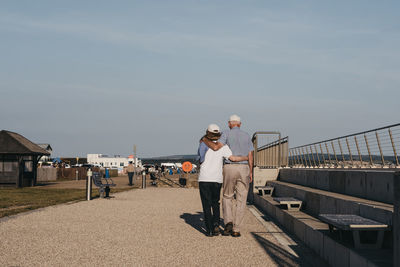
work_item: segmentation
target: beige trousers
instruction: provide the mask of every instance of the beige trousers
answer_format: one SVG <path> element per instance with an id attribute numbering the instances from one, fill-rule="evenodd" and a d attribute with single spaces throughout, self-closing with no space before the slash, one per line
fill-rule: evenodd
<path id="1" fill-rule="evenodd" d="M 224 178 L 223 183 L 223 202 L 222 200 L 224 221 L 225 225 L 230 222 L 234 223 L 233 224 L 233 230 L 236 232 L 240 232 L 240 227 L 242 224 L 245 212 L 250 176 L 249 178 L 250 171 L 249 166 L 244 164 L 224 164 L 223 174 Z"/>

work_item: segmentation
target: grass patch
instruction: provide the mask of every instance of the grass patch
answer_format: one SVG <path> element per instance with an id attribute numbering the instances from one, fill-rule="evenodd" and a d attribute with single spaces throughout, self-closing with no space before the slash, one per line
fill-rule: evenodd
<path id="1" fill-rule="evenodd" d="M 86 199 L 86 189 L 66 189 L 44 188 L 27 187 L 25 188 L 0 188 L 0 218 L 27 211 L 45 207 L 73 201 L 81 201 Z M 133 188 L 111 188 L 111 194 L 118 192 L 126 191 Z M 92 189 L 92 198 L 100 197 L 97 188 Z"/>

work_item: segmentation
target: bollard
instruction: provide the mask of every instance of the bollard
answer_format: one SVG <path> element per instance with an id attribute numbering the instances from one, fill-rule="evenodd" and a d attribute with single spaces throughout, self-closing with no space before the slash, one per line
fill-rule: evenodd
<path id="1" fill-rule="evenodd" d="M 92 183 L 92 173 L 91 169 L 88 169 L 87 174 L 86 191 L 86 198 L 88 201 L 91 200 Z"/>
<path id="2" fill-rule="evenodd" d="M 78 180 L 79 172 L 77 168 L 76 171 L 76 180 Z"/>
<path id="3" fill-rule="evenodd" d="M 142 173 L 142 189 L 145 189 L 146 187 L 146 173 L 144 170 Z"/>

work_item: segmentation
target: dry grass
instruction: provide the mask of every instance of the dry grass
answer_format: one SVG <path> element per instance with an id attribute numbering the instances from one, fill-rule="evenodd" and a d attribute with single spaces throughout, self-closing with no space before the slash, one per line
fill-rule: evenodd
<path id="1" fill-rule="evenodd" d="M 75 201 L 81 201 L 86 199 L 86 191 L 83 189 L 65 189 L 47 188 L 27 187 L 25 188 L 0 188 L 0 218 L 23 212 L 45 207 L 53 205 Z M 130 190 L 133 188 L 111 188 L 111 194 L 123 191 Z M 92 195 L 94 198 L 99 197 L 99 194 L 97 188 L 92 189 Z"/>

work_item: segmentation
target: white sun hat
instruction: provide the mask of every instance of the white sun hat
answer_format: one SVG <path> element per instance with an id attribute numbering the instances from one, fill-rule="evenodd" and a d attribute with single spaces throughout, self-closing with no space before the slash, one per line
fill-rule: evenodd
<path id="1" fill-rule="evenodd" d="M 214 124 L 210 124 L 207 129 L 207 131 L 208 131 L 212 133 L 220 133 L 220 129 L 218 125 Z"/>
<path id="2" fill-rule="evenodd" d="M 229 121 L 234 122 L 240 122 L 240 117 L 237 115 L 234 115 L 230 116 L 230 117 Z"/>

